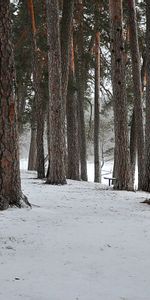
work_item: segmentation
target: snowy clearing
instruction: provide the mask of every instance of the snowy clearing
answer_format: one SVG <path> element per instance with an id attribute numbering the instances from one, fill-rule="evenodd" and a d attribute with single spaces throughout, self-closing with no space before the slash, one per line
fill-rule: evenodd
<path id="1" fill-rule="evenodd" d="M 138 192 L 116 192 L 103 185 L 91 183 L 68 181 L 68 185 L 62 186 L 49 186 L 34 178 L 37 175 L 33 172 L 22 172 L 22 184 L 24 193 L 28 196 L 30 202 L 35 205 L 32 209 L 11 209 L 0 213 L 0 286 L 0 300 L 16 300 L 20 299 L 41 300 L 150 300 L 150 286 L 149 282 L 150 274 L 150 206 L 139 203 L 149 195 Z"/>

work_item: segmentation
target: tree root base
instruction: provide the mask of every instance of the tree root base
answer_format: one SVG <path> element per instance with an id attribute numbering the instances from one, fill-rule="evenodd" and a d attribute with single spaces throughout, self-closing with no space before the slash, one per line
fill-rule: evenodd
<path id="1" fill-rule="evenodd" d="M 143 201 L 139 203 L 142 203 L 150 205 L 150 199 L 146 199 Z"/>
<path id="2" fill-rule="evenodd" d="M 2 211 L 8 209 L 10 207 L 26 208 L 30 207 L 31 209 L 32 207 L 32 206 L 28 200 L 28 198 L 23 194 L 21 194 L 21 196 L 14 200 L 3 197 L 5 196 L 0 195 L 0 211 Z"/>
<path id="3" fill-rule="evenodd" d="M 13 203 L 9 206 L 15 206 L 19 208 L 28 208 L 28 207 L 32 208 L 32 206 L 28 200 L 28 198 L 22 193 L 21 197 L 20 198 L 16 203 Z"/>

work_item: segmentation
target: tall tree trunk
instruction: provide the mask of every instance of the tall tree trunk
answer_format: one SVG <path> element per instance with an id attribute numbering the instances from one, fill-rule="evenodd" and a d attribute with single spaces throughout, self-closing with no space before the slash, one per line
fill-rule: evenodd
<path id="1" fill-rule="evenodd" d="M 42 95 L 40 95 L 40 99 L 41 100 L 37 101 L 36 109 L 37 127 L 37 133 L 36 137 L 37 137 L 36 141 L 37 147 L 37 178 L 39 178 L 41 179 L 45 177 L 45 173 L 44 156 L 44 131 L 45 119 L 45 115 L 43 106 L 43 102 Z"/>
<path id="2" fill-rule="evenodd" d="M 98 32 L 96 32 L 95 43 L 95 92 L 94 111 L 94 181 L 97 182 L 101 182 L 101 173 L 100 154 L 100 33 Z"/>
<path id="3" fill-rule="evenodd" d="M 0 83 L 0 210 L 6 209 L 11 205 L 21 206 L 20 201 L 22 197 L 19 164 L 18 141 L 18 133 L 16 111 L 16 105 L 14 91 L 14 76 L 13 53 L 11 40 L 12 38 L 11 26 L 10 9 L 10 2 L 7 0 L 0 0 L 0 64 L 1 68 Z"/>
<path id="4" fill-rule="evenodd" d="M 75 180 L 79 180 L 79 148 L 78 127 L 77 106 L 77 98 L 76 83 L 75 74 L 74 57 L 74 53 L 73 40 L 72 42 L 71 57 L 70 62 L 69 81 L 68 85 L 67 104 L 67 110 L 66 108 L 67 116 L 67 140 L 68 160 L 68 167 L 67 178 Z"/>
<path id="5" fill-rule="evenodd" d="M 133 110 L 132 118 L 131 122 L 130 139 L 130 157 L 131 173 L 131 178 L 132 186 L 134 186 L 135 178 L 136 159 L 137 153 L 137 138 L 136 133 L 137 133 L 136 129 L 135 118 L 135 111 Z"/>
<path id="6" fill-rule="evenodd" d="M 50 131 L 49 116 L 49 111 L 48 109 L 46 116 L 47 130 L 47 144 L 48 154 L 47 155 L 48 159 L 47 157 L 48 162 L 47 173 L 46 174 L 46 178 L 50 177 L 49 176 L 50 164 L 50 158 L 49 154 L 51 151 L 50 145 L 51 147 L 50 142 Z"/>
<path id="7" fill-rule="evenodd" d="M 112 69 L 112 75 L 113 95 L 114 117 L 115 140 L 115 144 L 116 174 L 115 174 L 117 179 L 114 186 L 115 189 L 124 190 L 132 189 L 131 188 L 130 171 L 130 167 L 128 145 L 128 137 L 127 114 L 126 92 L 125 81 L 125 77 L 124 54 L 123 31 L 122 24 L 122 0 L 118 0 L 114 1 L 113 0 L 109 0 L 109 5 L 111 25 L 111 47 Z"/>
<path id="8" fill-rule="evenodd" d="M 60 40 L 61 38 L 61 62 L 62 82 L 62 98 L 64 109 L 64 120 L 66 117 L 66 110 L 67 92 L 68 83 L 69 69 L 69 58 L 71 46 L 71 38 L 72 32 L 73 18 L 74 4 L 74 0 L 63 0 L 62 16 L 61 25 Z M 65 160 L 66 172 L 67 170 L 67 149 L 65 149 Z M 66 147 L 66 132 L 64 132 L 65 145 Z"/>
<path id="9" fill-rule="evenodd" d="M 45 119 L 45 115 L 43 109 L 43 104 L 38 101 L 36 108 L 37 120 L 37 133 L 36 137 L 37 137 L 36 141 L 37 147 L 37 178 L 41 179 L 45 177 L 45 172 L 44 155 L 44 131 Z M 41 100 L 42 102 L 42 99 L 40 95 Z"/>
<path id="10" fill-rule="evenodd" d="M 79 141 L 80 153 L 81 173 L 81 179 L 85 181 L 87 181 L 87 158 L 86 137 L 85 125 L 84 114 L 84 110 L 85 86 L 85 82 L 84 77 L 85 79 L 84 72 L 84 57 L 83 55 L 84 51 L 83 42 L 84 44 L 83 37 L 83 5 L 82 0 L 78 2 L 78 18 L 79 18 L 78 22 L 77 43 L 77 54 L 76 73 L 77 83 L 78 103 L 78 113 L 79 133 Z"/>
<path id="11" fill-rule="evenodd" d="M 62 79 L 62 97 L 64 104 L 64 108 L 66 107 L 66 103 L 67 89 L 68 84 L 69 66 L 69 57 L 71 45 L 71 40 L 72 28 L 73 18 L 74 0 L 63 0 L 63 11 L 61 23 L 61 59 Z"/>
<path id="12" fill-rule="evenodd" d="M 79 142 L 80 156 L 81 174 L 81 178 L 83 181 L 87 181 L 87 157 L 86 138 L 85 124 L 84 115 L 84 82 L 82 72 L 82 60 L 79 62 L 81 55 L 80 49 L 78 52 L 78 64 L 76 73 L 77 77 L 77 83 L 78 107 L 78 115 L 79 133 Z M 80 51 L 80 55 L 79 53 Z"/>
<path id="13" fill-rule="evenodd" d="M 150 2 L 147 0 L 146 1 L 146 20 L 147 24 L 146 33 L 146 74 L 146 116 L 145 135 L 145 185 L 144 187 L 145 191 L 150 192 Z"/>
<path id="14" fill-rule="evenodd" d="M 131 178 L 133 186 L 134 186 L 135 180 L 136 163 L 137 161 L 137 134 L 135 120 L 135 112 L 133 108 L 132 119 L 131 119 L 130 136 L 130 154 L 131 172 Z M 146 68 L 146 55 L 144 51 L 143 58 L 143 62 L 141 70 L 141 74 L 142 90 L 142 95 L 143 93 L 145 84 L 144 81 L 145 74 Z"/>
<path id="15" fill-rule="evenodd" d="M 132 62 L 133 85 L 134 89 L 134 103 L 135 119 L 136 131 L 137 141 L 138 163 L 138 189 L 142 189 L 143 188 L 144 174 L 144 136 L 143 121 L 142 100 L 142 91 L 141 76 L 140 57 L 138 39 L 137 26 L 136 13 L 135 4 L 135 0 L 128 0 L 128 11 L 129 21 L 130 39 L 130 43 Z"/>
<path id="16" fill-rule="evenodd" d="M 37 141 L 36 135 L 37 137 L 37 132 L 36 115 L 36 108 L 35 97 L 34 97 L 32 105 L 31 123 L 31 134 L 30 145 L 28 161 L 28 170 L 31 171 L 36 171 L 37 169 L 37 146 L 36 139 Z"/>
<path id="17" fill-rule="evenodd" d="M 42 94 L 40 84 L 40 75 L 42 71 L 40 67 L 40 60 L 38 56 L 37 37 L 37 32 L 36 28 L 35 19 L 34 9 L 33 0 L 28 0 L 28 6 L 31 18 L 32 35 L 33 55 L 33 83 L 35 92 L 36 106 L 36 112 L 37 132 L 37 136 L 36 134 L 37 140 L 37 177 L 39 178 L 43 178 L 45 177 L 44 158 L 44 144 L 43 140 L 44 130 L 44 108 Z"/>
<path id="18" fill-rule="evenodd" d="M 26 74 L 24 82 L 20 81 L 17 86 L 17 91 L 16 95 L 17 99 L 17 109 L 18 123 L 18 127 L 19 137 L 23 132 L 23 116 L 25 109 L 26 103 L 25 99 L 26 101 L 27 91 L 27 84 L 29 77 L 30 76 L 31 76 L 31 72 L 30 75 L 27 73 Z"/>
<path id="19" fill-rule="evenodd" d="M 37 152 L 36 137 L 36 132 L 37 134 L 36 127 L 33 125 L 31 125 L 31 133 L 30 146 L 29 150 L 28 165 L 28 170 L 31 171 L 36 171 L 37 169 Z"/>
<path id="20" fill-rule="evenodd" d="M 48 53 L 48 62 L 49 84 L 49 117 L 50 135 L 49 139 L 50 147 L 47 148 L 50 149 L 49 157 L 50 159 L 49 173 L 47 179 L 47 183 L 52 184 L 66 184 L 65 161 L 64 162 L 65 154 L 65 149 L 64 128 L 65 124 L 64 113 L 64 107 L 62 99 L 62 88 L 61 55 L 60 36 L 59 21 L 59 17 L 58 0 L 46 0 L 47 6 L 47 23 L 48 45 L 49 50 Z"/>

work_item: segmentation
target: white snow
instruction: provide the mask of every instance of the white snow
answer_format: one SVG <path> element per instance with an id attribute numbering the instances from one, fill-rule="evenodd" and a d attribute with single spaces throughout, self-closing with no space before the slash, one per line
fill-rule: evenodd
<path id="1" fill-rule="evenodd" d="M 113 160 L 109 160 L 105 162 L 103 167 L 102 168 L 101 173 L 102 171 L 102 183 L 107 184 L 108 184 L 108 179 L 105 178 L 112 178 L 113 176 Z M 88 181 L 90 182 L 94 182 L 94 163 L 91 159 L 90 161 L 88 161 L 87 165 L 88 177 Z M 135 175 L 135 180 L 134 187 L 136 191 L 138 187 L 138 169 L 136 164 Z M 25 166 L 25 165 L 22 161 L 22 165 Z"/>
<path id="2" fill-rule="evenodd" d="M 118 192 L 108 188 L 108 186 L 91 183 L 70 181 L 64 186 L 53 186 L 45 185 L 42 181 L 35 179 L 36 173 L 22 171 L 22 187 L 30 202 L 34 204 L 32 209 L 17 209 L 13 208 L 0 213 L 0 300 L 125 300 L 150 300 L 150 294 L 150 206 L 139 203 L 149 196 L 145 193 L 137 192 Z"/>
<path id="3" fill-rule="evenodd" d="M 102 169 L 102 183 L 107 184 L 108 184 L 108 180 L 103 177 L 113 177 L 113 161 L 108 161 L 107 163 L 106 161 Z M 88 161 L 87 165 L 88 177 L 88 181 L 90 182 L 94 182 L 94 162 L 92 161 Z"/>

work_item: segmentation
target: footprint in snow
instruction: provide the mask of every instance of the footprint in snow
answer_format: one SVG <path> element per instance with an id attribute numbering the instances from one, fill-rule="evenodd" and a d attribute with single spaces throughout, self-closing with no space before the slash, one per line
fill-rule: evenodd
<path id="1" fill-rule="evenodd" d="M 5 249 L 10 250 L 16 251 L 15 250 L 11 245 L 10 247 L 9 245 L 5 247 Z"/>

